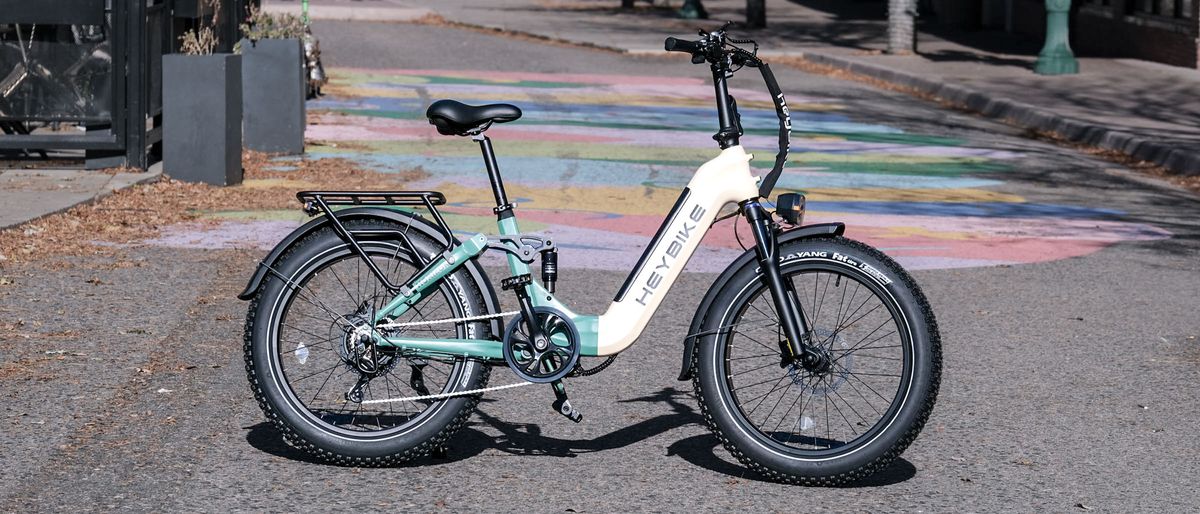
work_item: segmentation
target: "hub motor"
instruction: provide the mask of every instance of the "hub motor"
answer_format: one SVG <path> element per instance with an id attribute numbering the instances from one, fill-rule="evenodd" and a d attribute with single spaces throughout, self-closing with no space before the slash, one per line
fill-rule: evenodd
<path id="1" fill-rule="evenodd" d="M 335 323 L 335 329 L 341 330 L 340 343 L 336 346 L 339 355 L 348 368 L 359 373 L 368 378 L 372 378 L 386 373 L 395 363 L 394 355 L 390 352 L 384 352 L 374 343 L 370 320 L 363 314 L 344 316 L 353 325 L 345 327 Z"/>

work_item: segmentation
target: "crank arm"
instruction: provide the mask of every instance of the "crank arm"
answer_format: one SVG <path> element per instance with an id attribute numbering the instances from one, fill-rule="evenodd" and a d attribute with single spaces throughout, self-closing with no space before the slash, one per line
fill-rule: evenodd
<path id="1" fill-rule="evenodd" d="M 575 409 L 571 404 L 565 391 L 565 387 L 560 380 L 552 383 L 552 388 L 556 396 L 556 401 L 552 403 L 552 407 L 555 411 L 576 423 L 582 422 L 582 413 Z"/>

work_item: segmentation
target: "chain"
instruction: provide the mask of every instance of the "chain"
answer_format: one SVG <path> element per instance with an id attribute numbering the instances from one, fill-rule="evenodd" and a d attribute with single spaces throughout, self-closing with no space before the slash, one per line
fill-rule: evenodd
<path id="1" fill-rule="evenodd" d="M 407 397 L 360 401 L 361 404 L 376 404 L 409 401 L 413 402 L 431 400 L 438 400 L 446 398 L 478 394 L 531 385 L 535 382 L 521 382 L 472 390 Z M 378 324 L 374 329 L 391 329 L 427 325 L 450 323 L 471 322 L 521 314 L 519 310 L 499 313 L 459 318 L 441 319 L 441 320 Z"/>
<path id="2" fill-rule="evenodd" d="M 374 329 L 389 329 L 438 324 L 468 322 L 477 321 L 520 314 L 520 311 L 509 311 L 499 313 L 459 318 L 455 318 L 427 321 L 420 321 L 397 323 L 385 323 L 375 325 Z"/>
<path id="3" fill-rule="evenodd" d="M 453 397 L 466 396 L 531 385 L 535 382 L 520 382 L 472 390 L 427 395 L 411 397 L 381 399 L 375 400 L 366 400 L 359 403 L 364 404 L 370 404 L 389 403 L 407 401 L 417 401 L 434 400 Z"/>

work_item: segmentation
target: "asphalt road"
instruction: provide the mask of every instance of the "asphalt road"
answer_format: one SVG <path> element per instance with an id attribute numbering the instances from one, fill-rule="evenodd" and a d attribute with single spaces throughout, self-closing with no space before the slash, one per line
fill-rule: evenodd
<path id="1" fill-rule="evenodd" d="M 118 262 L 84 259 L 2 267 L 12 284 L 0 286 L 0 315 L 15 328 L 0 338 L 0 383 L 6 399 L 0 421 L 0 511 L 130 510 L 135 511 L 445 510 L 562 512 L 663 511 L 1085 511 L 1191 511 L 1200 501 L 1193 479 L 1200 470 L 1200 415 L 1195 392 L 1200 374 L 1200 258 L 1200 199 L 1136 177 L 1118 166 L 1019 136 L 1012 129 L 857 85 L 785 70 L 780 79 L 853 104 L 856 118 L 882 121 L 930 134 L 954 134 L 980 146 L 1025 153 L 1004 187 L 1031 199 L 1125 211 L 1125 218 L 1173 231 L 1171 239 L 1117 244 L 1087 256 L 1036 264 L 915 272 L 942 325 L 945 359 L 941 397 L 924 432 L 898 462 L 861 485 L 841 489 L 800 488 L 762 481 L 739 465 L 702 426 L 690 383 L 676 382 L 681 336 L 713 275 L 686 274 L 639 342 L 602 375 L 569 381 L 573 401 L 586 417 L 578 426 L 549 411 L 552 394 L 538 386 L 489 394 L 468 426 L 452 442 L 448 458 L 388 469 L 354 469 L 318 464 L 284 444 L 263 418 L 247 387 L 240 347 L 245 304 L 235 299 L 260 252 L 134 248 Z M 505 39 L 470 32 L 421 26 L 321 23 L 317 28 L 327 60 L 341 66 L 656 73 L 683 63 Z M 619 272 L 573 272 L 565 261 L 561 294 L 584 312 L 597 312 L 625 277 Z M 495 383 L 511 381 L 498 369 Z"/>

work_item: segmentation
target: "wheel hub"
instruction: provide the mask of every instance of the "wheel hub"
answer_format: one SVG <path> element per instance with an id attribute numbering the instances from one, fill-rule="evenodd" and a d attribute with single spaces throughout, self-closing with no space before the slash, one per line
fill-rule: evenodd
<path id="1" fill-rule="evenodd" d="M 801 386 L 803 390 L 815 395 L 824 395 L 833 393 L 843 386 L 851 375 L 853 367 L 853 354 L 843 353 L 835 358 L 833 349 L 850 350 L 842 334 L 826 329 L 817 327 L 812 330 L 812 341 L 809 348 L 812 352 L 810 358 L 816 361 L 807 363 L 793 362 L 787 365 L 787 375 L 795 385 Z"/>
<path id="2" fill-rule="evenodd" d="M 365 314 L 357 313 L 343 317 L 351 324 L 342 328 L 342 336 L 337 349 L 342 360 L 348 367 L 366 377 L 372 378 L 381 375 L 391 369 L 395 362 L 394 356 L 387 352 L 382 351 L 375 343 L 374 332 L 371 321 Z"/>

